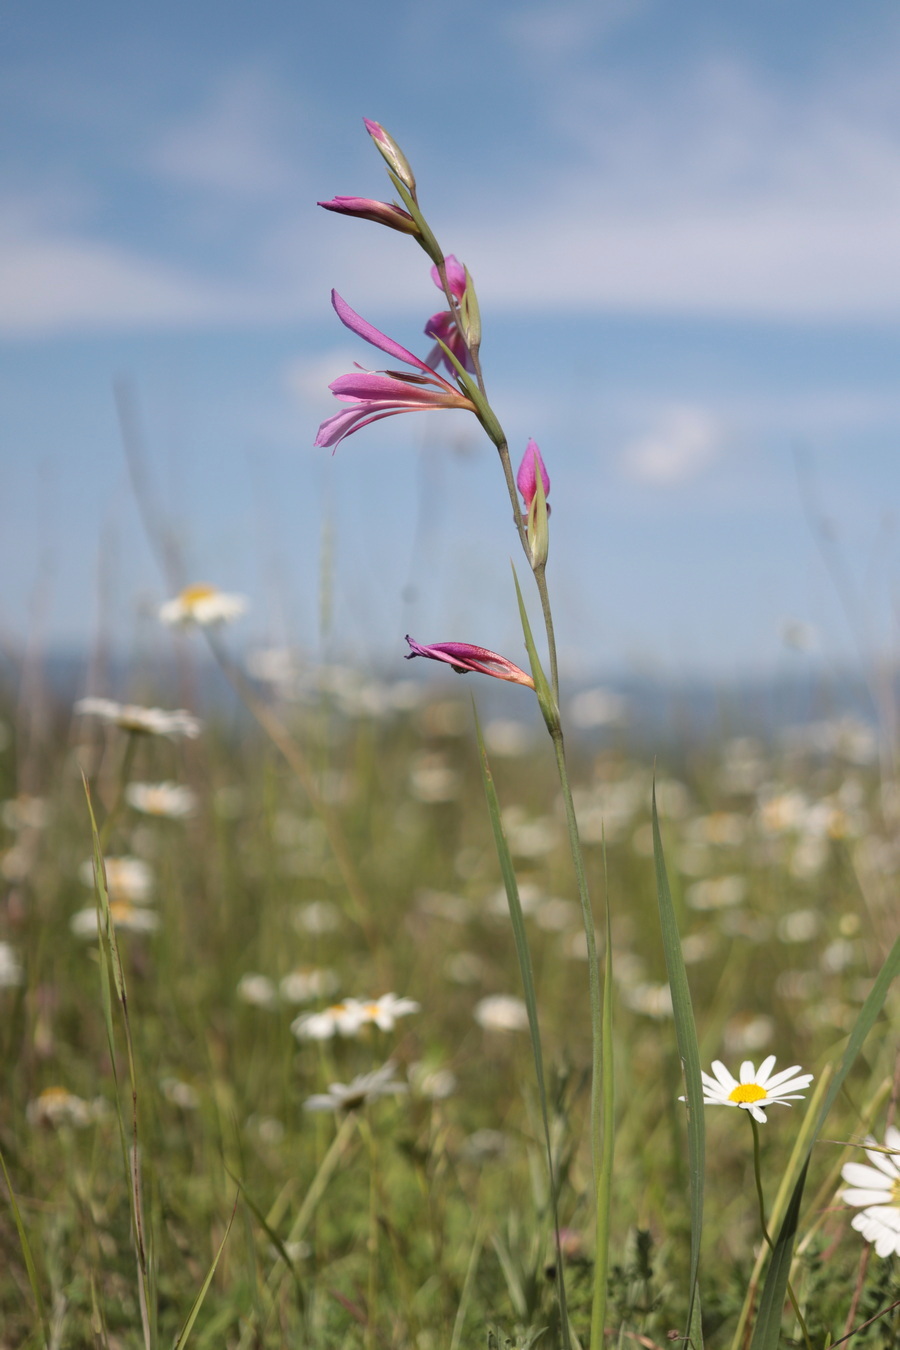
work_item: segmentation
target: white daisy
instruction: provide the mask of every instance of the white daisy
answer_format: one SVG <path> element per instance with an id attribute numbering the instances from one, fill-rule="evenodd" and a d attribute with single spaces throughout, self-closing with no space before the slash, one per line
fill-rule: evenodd
<path id="1" fill-rule="evenodd" d="M 890 1125 L 885 1132 L 884 1151 L 871 1136 L 866 1141 L 866 1155 L 873 1166 L 849 1162 L 842 1169 L 842 1178 L 850 1184 L 850 1189 L 840 1192 L 840 1198 L 850 1205 L 864 1208 L 851 1220 L 851 1226 L 874 1246 L 878 1257 L 900 1254 L 900 1154 L 900 1130 Z"/>
<path id="2" fill-rule="evenodd" d="M 125 798 L 134 809 L 144 814 L 173 819 L 181 819 L 191 815 L 196 808 L 196 796 L 190 787 L 172 782 L 151 783 L 133 782 L 126 785 Z"/>
<path id="3" fill-rule="evenodd" d="M 248 604 L 242 596 L 223 593 L 209 583 L 199 583 L 187 587 L 177 596 L 163 604 L 157 612 L 161 621 L 169 626 L 180 626 L 192 624 L 203 626 L 218 625 L 232 621 L 244 613 Z"/>
<path id="4" fill-rule="evenodd" d="M 272 981 L 264 975 L 255 973 L 249 973 L 242 976 L 238 982 L 237 991 L 239 998 L 250 1005 L 271 1010 L 277 1006 L 278 999 L 276 989 Z"/>
<path id="5" fill-rule="evenodd" d="M 474 1011 L 475 1020 L 486 1030 L 512 1031 L 527 1030 L 529 1024 L 526 1005 L 522 1000 L 514 996 L 502 994 L 488 996 L 479 1001 Z"/>
<path id="6" fill-rule="evenodd" d="M 153 871 L 147 862 L 135 857 L 124 855 L 120 856 L 109 856 L 104 859 L 104 865 L 108 895 L 111 901 L 115 900 L 140 905 L 149 903 L 153 890 Z M 95 884 L 93 860 L 87 859 L 80 866 L 79 875 L 84 884 L 91 887 Z"/>
<path id="7" fill-rule="evenodd" d="M 115 900 L 110 902 L 110 914 L 114 928 L 118 930 L 142 933 L 149 933 L 155 931 L 159 924 L 159 916 L 151 910 L 140 908 L 126 900 Z M 97 906 L 79 910 L 70 920 L 70 929 L 76 936 L 89 939 L 97 937 L 99 922 Z"/>
<path id="8" fill-rule="evenodd" d="M 304 1101 L 304 1109 L 312 1111 L 342 1110 L 347 1111 L 359 1108 L 368 1101 L 390 1095 L 401 1095 L 409 1092 L 406 1084 L 393 1081 L 397 1066 L 390 1060 L 384 1066 L 367 1074 L 357 1076 L 349 1084 L 331 1083 L 326 1094 L 317 1094 Z"/>
<path id="9" fill-rule="evenodd" d="M 292 1022 L 291 1031 L 300 1040 L 328 1040 L 339 1034 L 343 1036 L 354 1036 L 369 1019 L 363 1010 L 363 1006 L 357 999 L 346 999 L 319 1012 L 301 1015 Z"/>
<path id="10" fill-rule="evenodd" d="M 338 975 L 330 969 L 307 967 L 299 967 L 281 979 L 280 986 L 281 997 L 288 1002 L 298 1004 L 333 995 L 339 987 Z"/>
<path id="11" fill-rule="evenodd" d="M 11 988 L 21 985 L 24 981 L 24 972 L 19 958 L 12 946 L 4 941 L 0 941 L 0 988 Z"/>
<path id="12" fill-rule="evenodd" d="M 71 1125 L 81 1128 L 88 1126 L 100 1113 L 93 1104 L 79 1097 L 60 1086 L 52 1086 L 43 1090 L 38 1097 L 30 1102 L 26 1109 L 26 1116 L 30 1125 L 56 1127 Z"/>
<path id="13" fill-rule="evenodd" d="M 195 738 L 200 734 L 202 723 L 183 709 L 171 711 L 134 705 L 120 704 L 106 698 L 88 697 L 75 702 L 74 709 L 75 714 L 96 716 L 127 731 L 139 734 L 165 736 L 174 739 L 180 736 Z"/>
<path id="14" fill-rule="evenodd" d="M 412 999 L 399 997 L 393 993 L 387 993 L 374 1000 L 364 1000 L 359 1005 L 366 1021 L 371 1022 L 383 1031 L 389 1031 L 393 1029 L 398 1018 L 420 1011 L 420 1004 Z"/>
<path id="15" fill-rule="evenodd" d="M 758 1123 L 766 1123 L 765 1108 L 774 1103 L 787 1105 L 791 1100 L 802 1100 L 803 1094 L 797 1090 L 807 1088 L 813 1079 L 813 1074 L 805 1074 L 795 1077 L 800 1066 L 795 1065 L 776 1074 L 771 1073 L 777 1059 L 771 1054 L 756 1069 L 749 1059 L 741 1064 L 739 1079 L 735 1079 L 721 1061 L 712 1061 L 713 1076 L 701 1072 L 704 1091 L 704 1103 L 738 1107 L 749 1112 Z"/>

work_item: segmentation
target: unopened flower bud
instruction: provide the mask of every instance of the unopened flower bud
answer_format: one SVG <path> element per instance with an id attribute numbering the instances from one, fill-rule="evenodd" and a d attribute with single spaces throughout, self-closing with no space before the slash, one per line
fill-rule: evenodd
<path id="1" fill-rule="evenodd" d="M 364 118 L 365 127 L 391 170 L 414 197 L 416 189 L 415 179 L 411 167 L 399 146 L 380 124 Z"/>

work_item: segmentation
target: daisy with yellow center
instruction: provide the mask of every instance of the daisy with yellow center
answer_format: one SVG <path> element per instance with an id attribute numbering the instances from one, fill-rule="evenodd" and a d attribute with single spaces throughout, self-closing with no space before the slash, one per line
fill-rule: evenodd
<path id="1" fill-rule="evenodd" d="M 842 1179 L 849 1183 L 849 1189 L 842 1190 L 840 1197 L 845 1203 L 860 1209 L 850 1224 L 868 1242 L 874 1245 L 877 1256 L 884 1258 L 900 1253 L 900 1130 L 892 1125 L 887 1127 L 883 1146 L 870 1136 L 866 1140 L 866 1155 L 871 1166 L 854 1162 L 847 1163 L 842 1170 Z"/>
<path id="2" fill-rule="evenodd" d="M 171 626 L 194 624 L 203 626 L 216 625 L 232 621 L 244 613 L 247 607 L 246 601 L 242 596 L 227 594 L 209 583 L 198 583 L 185 588 L 174 598 L 164 603 L 158 611 L 161 622 Z"/>
<path id="3" fill-rule="evenodd" d="M 741 1063 L 738 1080 L 733 1076 L 721 1061 L 712 1061 L 712 1076 L 703 1072 L 704 1103 L 731 1106 L 749 1111 L 754 1120 L 760 1123 L 766 1123 L 766 1109 L 774 1103 L 787 1105 L 794 1100 L 802 1100 L 803 1094 L 800 1090 L 808 1087 L 813 1078 L 812 1074 L 798 1074 L 798 1064 L 773 1074 L 776 1057 L 770 1054 L 756 1070 L 751 1060 Z"/>

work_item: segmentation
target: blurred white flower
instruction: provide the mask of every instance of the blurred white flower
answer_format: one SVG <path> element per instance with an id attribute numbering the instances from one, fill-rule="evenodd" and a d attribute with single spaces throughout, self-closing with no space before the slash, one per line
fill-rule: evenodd
<path id="1" fill-rule="evenodd" d="M 160 1088 L 164 1096 L 169 1102 L 183 1110 L 196 1110 L 201 1102 L 198 1093 L 190 1084 L 172 1077 L 165 1077 L 160 1082 Z"/>
<path id="2" fill-rule="evenodd" d="M 21 794 L 16 797 L 3 802 L 0 808 L 0 819 L 5 827 L 13 831 L 38 830 L 45 827 L 49 818 L 49 808 L 45 799 L 27 794 Z"/>
<path id="3" fill-rule="evenodd" d="M 769 1044 L 775 1031 L 774 1019 L 765 1014 L 735 1016 L 726 1025 L 723 1036 L 725 1048 L 730 1054 L 737 1054 L 760 1050 Z"/>
<path id="4" fill-rule="evenodd" d="M 240 978 L 237 988 L 238 997 L 243 1001 L 253 1006 L 268 1009 L 274 1009 L 277 1005 L 277 991 L 271 980 L 264 975 L 255 973 L 247 973 Z"/>
<path id="5" fill-rule="evenodd" d="M 747 882 L 743 876 L 733 874 L 697 881 L 687 888 L 685 895 L 686 904 L 697 911 L 709 911 L 730 908 L 741 903 L 745 897 L 747 889 Z"/>
<path id="6" fill-rule="evenodd" d="M 483 731 L 484 742 L 489 752 L 495 756 L 514 758 L 527 754 L 534 743 L 534 738 L 531 730 L 526 724 L 512 719 L 493 719 L 486 724 Z"/>
<path id="7" fill-rule="evenodd" d="M 18 957 L 11 945 L 4 941 L 0 941 L 0 988 L 11 988 L 21 985 L 24 981 L 24 973 Z"/>
<path id="8" fill-rule="evenodd" d="M 329 996 L 335 992 L 339 985 L 338 975 L 332 970 L 309 967 L 300 967 L 282 978 L 279 985 L 281 996 L 288 1002 L 298 1004 Z"/>
<path id="9" fill-rule="evenodd" d="M 129 856 L 111 856 L 104 859 L 107 888 L 110 901 L 121 901 L 139 905 L 148 903 L 153 891 L 153 871 L 144 860 Z M 79 875 L 84 884 L 93 887 L 95 883 L 92 859 L 83 861 L 79 869 Z"/>
<path id="10" fill-rule="evenodd" d="M 518 997 L 502 994 L 488 996 L 479 1001 L 474 1010 L 474 1018 L 485 1030 L 513 1031 L 527 1030 L 529 1025 L 526 1004 Z"/>
<path id="11" fill-rule="evenodd" d="M 341 912 L 333 902 L 324 900 L 310 902 L 297 908 L 294 912 L 294 923 L 299 930 L 316 935 L 323 934 L 335 931 L 341 924 Z"/>
<path id="12" fill-rule="evenodd" d="M 673 1016 L 673 1009 L 671 991 L 668 984 L 660 983 L 643 982 L 630 987 L 626 986 L 623 992 L 623 1001 L 632 1010 L 659 1021 Z"/>
<path id="13" fill-rule="evenodd" d="M 409 775 L 410 789 L 413 795 L 423 803 L 434 804 L 451 801 L 459 796 L 462 785 L 460 774 L 447 763 L 443 755 L 437 752 L 423 752 L 417 756 Z"/>
<path id="14" fill-rule="evenodd" d="M 172 782 L 151 783 L 133 782 L 126 786 L 125 795 L 127 802 L 136 810 L 148 815 L 174 819 L 181 819 L 190 816 L 196 808 L 196 795 L 190 787 Z"/>
<path id="15" fill-rule="evenodd" d="M 124 705 L 105 698 L 88 697 L 77 701 L 73 708 L 76 714 L 97 716 L 102 720 L 133 733 L 168 737 L 173 739 L 182 736 L 195 739 L 199 735 L 203 724 L 184 709 L 171 711 L 134 705 Z"/>
<path id="16" fill-rule="evenodd" d="M 406 1094 L 409 1090 L 406 1084 L 394 1081 L 397 1066 L 390 1060 L 384 1066 L 367 1074 L 359 1075 L 348 1084 L 330 1083 L 327 1094 L 317 1094 L 304 1101 L 304 1109 L 312 1111 L 344 1110 L 348 1111 L 360 1108 L 367 1102 L 385 1096 Z"/>
<path id="17" fill-rule="evenodd" d="M 850 1189 L 840 1192 L 840 1198 L 853 1207 L 863 1207 L 850 1224 L 868 1242 L 873 1244 L 877 1255 L 883 1258 L 893 1254 L 900 1255 L 900 1167 L 897 1156 L 900 1152 L 900 1130 L 890 1125 L 885 1132 L 885 1143 L 883 1149 L 872 1136 L 866 1139 L 866 1155 L 873 1166 L 851 1162 L 843 1165 L 842 1178 L 850 1184 Z"/>
<path id="18" fill-rule="evenodd" d="M 110 901 L 110 914 L 114 928 L 137 933 L 149 933 L 155 931 L 159 924 L 158 915 L 151 910 L 140 908 L 125 900 Z M 90 907 L 77 912 L 70 920 L 70 929 L 77 937 L 96 938 L 98 931 L 98 908 Z"/>
<path id="19" fill-rule="evenodd" d="M 163 623 L 172 626 L 195 624 L 202 626 L 221 625 L 239 617 L 247 610 L 247 603 L 244 597 L 225 593 L 208 583 L 198 583 L 185 588 L 174 598 L 160 606 L 158 616 Z"/>
<path id="20" fill-rule="evenodd" d="M 105 1112 L 105 1102 L 102 1107 L 99 1102 L 88 1102 L 60 1086 L 52 1086 L 42 1091 L 37 1098 L 31 1101 L 26 1108 L 26 1117 L 30 1125 L 58 1128 L 69 1124 L 83 1129 Z"/>
<path id="21" fill-rule="evenodd" d="M 420 1004 L 407 997 L 399 997 L 392 992 L 383 995 L 375 1000 L 362 1001 L 359 1005 L 367 1020 L 383 1031 L 393 1030 L 397 1019 L 420 1011 Z"/>
<path id="22" fill-rule="evenodd" d="M 444 1100 L 456 1091 L 458 1084 L 455 1074 L 449 1069 L 433 1066 L 424 1061 L 411 1064 L 409 1070 L 409 1078 L 416 1092 L 433 1100 Z"/>
<path id="23" fill-rule="evenodd" d="M 355 1036 L 366 1023 L 370 1020 L 363 1010 L 362 1004 L 356 999 L 347 999 L 319 1012 L 303 1014 L 294 1020 L 291 1025 L 291 1031 L 300 1040 L 324 1040 L 331 1039 L 337 1034 L 344 1036 Z"/>

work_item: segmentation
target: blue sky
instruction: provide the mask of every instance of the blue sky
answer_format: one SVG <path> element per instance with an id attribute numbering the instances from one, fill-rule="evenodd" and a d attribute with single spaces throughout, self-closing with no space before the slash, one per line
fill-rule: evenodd
<path id="1" fill-rule="evenodd" d="M 375 324 L 424 354 L 423 321 L 440 305 L 423 253 L 399 234 L 316 210 L 318 198 L 391 195 L 361 117 L 379 119 L 403 145 L 416 170 L 422 204 L 442 244 L 470 266 L 486 326 L 482 355 L 490 394 L 515 447 L 537 438 L 552 476 L 551 578 L 564 657 L 571 669 L 790 670 L 784 622 L 811 624 L 816 652 L 827 661 L 855 655 L 853 624 L 882 652 L 894 644 L 900 418 L 900 12 L 893 4 L 758 0 L 751 6 L 645 0 L 550 4 L 274 3 L 47 4 L 39 1 L 6 14 L 0 62 L 0 567 L 0 640 L 93 643 L 100 628 L 123 649 L 155 641 L 153 608 L 167 593 L 136 512 L 116 419 L 112 380 L 124 377 L 137 403 L 153 505 L 180 547 L 185 580 L 208 579 L 251 599 L 243 637 L 379 662 L 401 651 L 406 630 L 424 641 L 462 639 L 520 654 L 507 562 L 516 548 L 494 452 L 462 414 L 394 418 L 347 440 L 334 455 L 311 447 L 317 424 L 334 409 L 326 385 L 354 360 L 375 367 L 381 360 L 337 324 L 327 299 L 332 285 Z M 849 623 L 803 503 L 812 496 L 838 543 L 851 597 Z M 321 619 L 323 560 L 334 603 L 326 630 Z"/>

